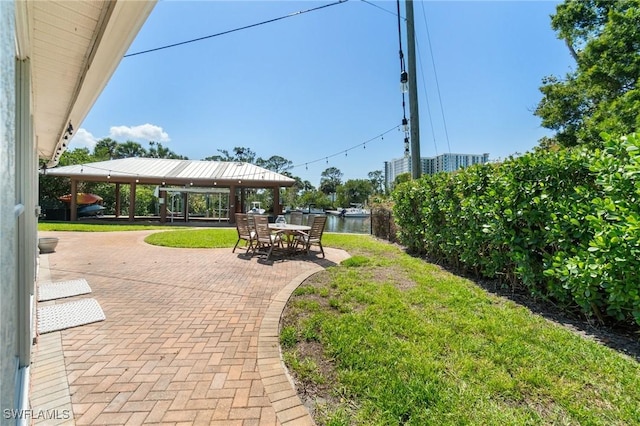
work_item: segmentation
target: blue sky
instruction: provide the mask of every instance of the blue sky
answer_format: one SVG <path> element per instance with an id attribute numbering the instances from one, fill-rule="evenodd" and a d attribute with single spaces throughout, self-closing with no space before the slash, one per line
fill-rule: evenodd
<path id="1" fill-rule="evenodd" d="M 397 17 L 381 9 L 396 13 L 395 1 L 351 1 L 234 33 L 168 49 L 124 58 L 72 141 L 70 148 L 89 146 L 105 136 L 121 141 L 134 140 L 146 147 L 149 140 L 157 141 L 179 154 L 195 160 L 218 154 L 217 149 L 250 148 L 261 158 L 280 155 L 297 165 L 290 172 L 318 186 L 322 171 L 333 166 L 344 172 L 343 180 L 365 178 L 370 171 L 383 169 L 385 161 L 404 156 L 403 133 L 395 129 L 402 120 L 402 98 L 399 82 L 400 71 Z M 415 1 L 414 8 L 418 46 L 418 84 L 422 157 L 450 152 L 476 154 L 489 153 L 492 160 L 531 150 L 542 136 L 551 134 L 532 113 L 541 97 L 538 89 L 545 75 L 564 76 L 574 66 L 566 47 L 550 28 L 550 15 L 554 13 L 557 2 L 531 1 Z M 245 26 L 326 4 L 332 1 L 159 1 L 128 51 L 133 53 Z M 406 30 L 403 22 L 403 50 L 407 55 Z"/>

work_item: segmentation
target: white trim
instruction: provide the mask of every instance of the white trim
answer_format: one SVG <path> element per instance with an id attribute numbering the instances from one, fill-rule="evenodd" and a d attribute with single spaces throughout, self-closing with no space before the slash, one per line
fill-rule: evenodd
<path id="1" fill-rule="evenodd" d="M 17 218 L 24 213 L 25 209 L 25 206 L 22 204 L 18 204 L 14 206 L 14 217 Z"/>
<path id="2" fill-rule="evenodd" d="M 31 38 L 31 34 L 29 22 L 27 1 L 15 1 L 15 23 L 16 55 L 17 59 L 22 60 L 27 59 L 31 53 L 31 46 L 30 42 Z"/>
<path id="3" fill-rule="evenodd" d="M 18 369 L 18 387 L 16 395 L 18 395 L 19 401 L 18 399 L 17 409 L 19 413 L 27 413 L 30 408 L 29 394 L 30 386 L 30 367 L 29 366 Z M 30 424 L 30 416 L 22 415 L 16 417 L 16 425 L 21 426 L 26 426 Z"/>

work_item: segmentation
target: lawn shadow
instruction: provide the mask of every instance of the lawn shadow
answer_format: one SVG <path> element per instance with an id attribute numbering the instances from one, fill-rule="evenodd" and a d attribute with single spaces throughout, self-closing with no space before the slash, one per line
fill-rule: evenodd
<path id="1" fill-rule="evenodd" d="M 518 289 L 496 280 L 479 278 L 468 272 L 423 256 L 417 256 L 402 248 L 405 253 L 436 266 L 454 275 L 467 279 L 491 294 L 507 299 L 521 306 L 525 307 L 532 312 L 581 336 L 608 347 L 639 362 L 640 362 L 640 326 L 626 323 L 612 324 L 602 324 L 577 313 L 573 313 L 564 311 L 550 301 L 533 297 L 523 288 Z"/>

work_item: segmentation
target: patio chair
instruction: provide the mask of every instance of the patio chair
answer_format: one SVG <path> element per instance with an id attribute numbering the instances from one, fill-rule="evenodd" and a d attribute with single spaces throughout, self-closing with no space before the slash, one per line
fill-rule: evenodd
<path id="1" fill-rule="evenodd" d="M 247 214 L 241 213 L 235 213 L 236 226 L 238 235 L 238 239 L 232 251 L 233 253 L 242 239 L 247 243 L 247 252 L 254 248 L 255 235 L 255 231 L 251 230 L 249 222 L 249 218 Z"/>
<path id="2" fill-rule="evenodd" d="M 321 215 L 318 216 L 314 216 L 310 222 L 311 230 L 307 233 L 300 233 L 298 240 L 298 244 L 302 244 L 306 250 L 308 256 L 310 253 L 310 249 L 311 245 L 319 245 L 323 259 L 325 255 L 321 241 L 325 226 L 327 218 L 328 217 Z"/>
<path id="3" fill-rule="evenodd" d="M 268 220 L 267 216 L 259 215 L 254 215 L 254 226 L 255 236 L 254 253 L 256 253 L 258 249 L 263 249 L 262 253 L 266 253 L 267 259 L 271 256 L 274 246 L 280 246 L 282 240 L 281 236 L 277 234 L 274 235 L 268 225 Z M 269 251 L 266 251 L 267 247 Z"/>
<path id="4" fill-rule="evenodd" d="M 298 211 L 295 211 L 290 213 L 290 223 L 296 225 L 302 225 L 303 215 L 303 213 Z"/>

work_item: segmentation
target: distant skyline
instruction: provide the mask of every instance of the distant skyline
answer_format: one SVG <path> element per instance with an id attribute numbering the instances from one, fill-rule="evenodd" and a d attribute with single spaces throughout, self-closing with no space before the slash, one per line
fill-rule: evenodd
<path id="1" fill-rule="evenodd" d="M 202 159 L 239 146 L 250 148 L 261 158 L 280 155 L 298 166 L 289 171 L 318 187 L 321 173 L 330 166 L 342 170 L 344 180 L 366 178 L 369 171 L 384 170 L 384 162 L 404 155 L 403 133 L 396 129 L 402 120 L 402 106 L 396 1 L 350 1 L 233 33 L 154 52 L 123 58 L 118 69 L 71 141 L 70 149 L 86 146 L 92 149 L 96 141 L 109 136 L 121 143 L 131 139 L 148 148 L 148 141 L 158 141 L 176 153 L 194 159 Z M 532 113 L 542 97 L 538 89 L 545 75 L 564 76 L 574 65 L 564 44 L 550 28 L 550 16 L 559 2 L 517 1 L 415 1 L 414 6 L 418 51 L 418 83 L 421 135 L 421 156 L 426 157 L 447 153 L 480 154 L 488 152 L 492 160 L 531 150 L 542 136 L 551 134 Z M 129 54 L 234 29 L 331 3 L 311 1 L 159 1 L 129 50 Z M 402 21 L 403 52 L 407 56 L 406 29 Z"/>

